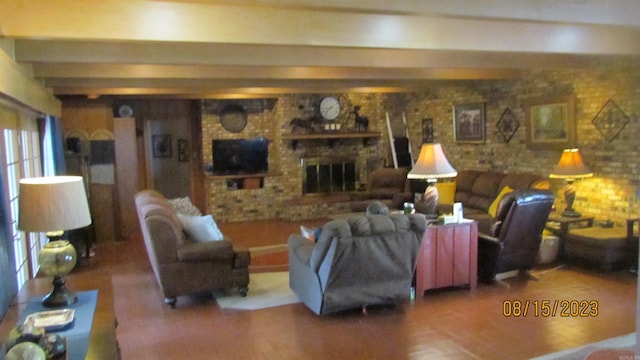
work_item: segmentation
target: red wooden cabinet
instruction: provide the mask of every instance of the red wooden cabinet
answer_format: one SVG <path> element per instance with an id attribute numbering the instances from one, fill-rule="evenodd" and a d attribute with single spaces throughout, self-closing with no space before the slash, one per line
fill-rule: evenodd
<path id="1" fill-rule="evenodd" d="M 426 290 L 445 287 L 469 285 L 472 290 L 477 287 L 477 245 L 478 237 L 477 222 L 469 222 L 441 225 L 428 226 L 424 234 L 417 262 L 416 275 L 416 286 L 417 294 L 422 296 Z"/>

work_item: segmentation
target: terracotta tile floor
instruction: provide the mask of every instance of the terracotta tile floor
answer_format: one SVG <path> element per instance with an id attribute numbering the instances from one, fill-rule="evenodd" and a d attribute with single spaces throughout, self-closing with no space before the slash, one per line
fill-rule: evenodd
<path id="1" fill-rule="evenodd" d="M 508 279 L 509 287 L 480 284 L 475 292 L 463 289 L 434 292 L 395 308 L 371 309 L 367 316 L 358 311 L 323 317 L 315 316 L 302 303 L 255 311 L 222 311 L 211 298 L 179 297 L 176 310 L 165 305 L 147 259 L 142 240 L 98 245 L 95 257 L 83 262 L 79 271 L 105 270 L 112 274 L 116 313 L 119 323 L 117 333 L 123 359 L 329 359 L 333 358 L 376 359 L 524 359 L 630 333 L 635 331 L 636 293 L 637 277 L 626 272 L 603 273 L 570 267 L 535 269 L 540 281 L 517 278 Z M 598 302 L 598 315 L 593 317 L 534 317 L 531 307 L 527 316 L 507 317 L 503 316 L 503 302 L 508 301 L 531 301 L 593 300 Z M 221 224 L 222 231 L 242 246 L 262 246 L 286 243 L 289 234 L 298 230 L 300 224 L 280 221 L 262 221 L 253 223 Z M 322 224 L 324 220 L 304 224 Z"/>

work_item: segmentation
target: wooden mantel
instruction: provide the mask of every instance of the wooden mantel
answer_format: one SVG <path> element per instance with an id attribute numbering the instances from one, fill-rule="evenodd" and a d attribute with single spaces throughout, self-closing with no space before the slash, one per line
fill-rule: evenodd
<path id="1" fill-rule="evenodd" d="M 364 144 L 367 145 L 368 140 L 375 138 L 380 138 L 381 134 L 378 132 L 320 132 L 322 133 L 286 134 L 281 135 L 283 140 L 291 140 L 294 150 L 297 146 L 298 141 L 313 140 L 328 140 L 332 146 L 333 141 L 340 139 L 362 139 Z"/>

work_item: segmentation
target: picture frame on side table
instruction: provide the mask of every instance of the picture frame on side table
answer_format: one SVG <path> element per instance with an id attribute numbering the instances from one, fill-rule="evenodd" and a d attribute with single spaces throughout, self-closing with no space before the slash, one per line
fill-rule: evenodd
<path id="1" fill-rule="evenodd" d="M 152 135 L 153 158 L 170 158 L 172 155 L 172 150 L 171 135 Z"/>
<path id="2" fill-rule="evenodd" d="M 454 141 L 457 143 L 475 143 L 480 144 L 485 142 L 485 124 L 484 103 L 472 103 L 468 104 L 453 105 L 453 113 Z"/>
<path id="3" fill-rule="evenodd" d="M 527 110 L 526 133 L 525 139 L 527 148 L 533 150 L 562 150 L 568 148 L 576 147 L 575 101 L 573 94 L 568 96 L 558 96 L 535 99 L 528 102 Z"/>

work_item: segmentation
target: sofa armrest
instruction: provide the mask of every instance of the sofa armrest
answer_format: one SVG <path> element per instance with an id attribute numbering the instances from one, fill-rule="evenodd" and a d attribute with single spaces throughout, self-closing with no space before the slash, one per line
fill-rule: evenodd
<path id="1" fill-rule="evenodd" d="M 251 254 L 249 250 L 245 248 L 234 247 L 233 250 L 234 254 L 233 261 L 233 268 L 236 269 L 246 268 L 249 267 L 251 260 Z"/>
<path id="2" fill-rule="evenodd" d="M 233 247 L 231 243 L 224 240 L 214 241 L 199 243 L 194 242 L 184 243 L 186 244 L 177 250 L 178 261 L 185 262 L 196 262 L 214 260 L 233 259 L 234 255 Z"/>

